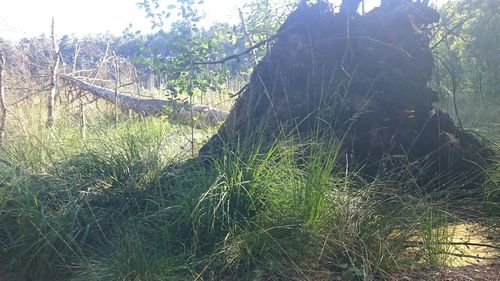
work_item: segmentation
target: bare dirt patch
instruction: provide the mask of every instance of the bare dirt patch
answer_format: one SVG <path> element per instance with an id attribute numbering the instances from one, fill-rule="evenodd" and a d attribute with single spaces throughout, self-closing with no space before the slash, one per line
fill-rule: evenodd
<path id="1" fill-rule="evenodd" d="M 405 280 L 420 281 L 436 280 L 437 281 L 500 281 L 500 263 L 488 265 L 471 265 L 459 267 L 445 268 L 438 270 L 429 270 L 417 271 L 396 275 L 387 279 L 390 281 L 401 281 Z"/>

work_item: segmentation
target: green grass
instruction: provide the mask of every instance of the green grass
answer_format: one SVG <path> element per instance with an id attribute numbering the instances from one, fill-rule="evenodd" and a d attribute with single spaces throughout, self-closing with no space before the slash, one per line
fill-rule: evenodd
<path id="1" fill-rule="evenodd" d="M 97 114 L 89 116 L 88 133 L 85 139 L 80 136 L 77 119 L 60 119 L 55 130 L 46 130 L 36 107 L 17 113 L 26 128 L 10 131 L 7 145 L 0 152 L 0 269 L 28 280 L 319 280 L 331 280 L 335 275 L 347 280 L 358 279 L 369 280 L 423 264 L 438 266 L 444 264 L 443 252 L 452 251 L 445 244 L 453 234 L 444 226 L 458 219 L 437 196 L 422 192 L 425 188 L 417 185 L 410 174 L 381 174 L 373 182 L 367 182 L 354 170 L 347 171 L 340 160 L 338 140 L 315 136 L 298 144 L 294 139 L 283 138 L 264 150 L 258 139 L 251 145 L 225 151 L 220 157 L 209 159 L 190 159 L 186 127 L 160 118 L 130 118 L 123 116 L 115 127 L 110 116 L 99 121 Z M 491 207 L 498 206 L 498 168 L 493 167 L 484 190 L 485 199 Z M 200 141 L 214 132 L 197 129 L 196 133 Z"/>

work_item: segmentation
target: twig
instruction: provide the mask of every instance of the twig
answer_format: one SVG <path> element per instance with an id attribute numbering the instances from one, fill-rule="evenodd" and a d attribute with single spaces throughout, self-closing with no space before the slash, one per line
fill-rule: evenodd
<path id="1" fill-rule="evenodd" d="M 196 62 L 192 64 L 194 65 L 205 65 L 222 64 L 230 60 L 236 59 L 241 56 L 247 54 L 271 41 L 277 37 L 277 34 L 276 34 L 248 48 L 242 52 L 240 53 L 231 55 L 224 58 L 220 60 L 214 61 Z"/>
<path id="2" fill-rule="evenodd" d="M 234 94 L 230 95 L 230 98 L 234 98 L 234 97 L 238 96 L 248 88 L 250 84 L 249 83 L 245 84 L 239 91 Z"/>
<path id="3" fill-rule="evenodd" d="M 75 70 L 75 71 L 71 73 L 68 73 L 65 75 L 70 76 L 74 76 L 76 74 L 83 73 L 87 73 L 96 71 L 96 69 L 81 69 L 79 70 Z M 87 76 L 86 78 L 88 78 Z"/>
<path id="4" fill-rule="evenodd" d="M 437 253 L 442 254 L 454 256 L 462 258 L 471 258 L 485 260 L 500 260 L 500 256 L 486 257 L 477 256 L 465 254 L 457 253 L 452 253 L 444 251 L 442 251 Z"/>
<path id="5" fill-rule="evenodd" d="M 500 246 L 493 245 L 481 243 L 462 242 L 461 242 L 444 242 L 440 244 L 451 245 L 458 245 L 471 246 L 482 247 L 486 247 L 494 249 L 500 249 Z"/>
<path id="6" fill-rule="evenodd" d="M 466 242 L 435 242 L 435 244 L 446 245 L 452 245 L 459 246 L 461 245 L 466 246 L 485 247 L 495 249 L 500 249 L 500 246 L 482 243 Z M 422 246 L 423 244 L 422 242 L 418 241 L 408 241 L 409 245 L 414 246 Z"/>
<path id="7" fill-rule="evenodd" d="M 128 82 L 130 83 L 123 84 L 118 86 L 118 88 L 122 88 L 127 86 L 132 85 L 135 83 L 133 82 Z"/>
<path id="8" fill-rule="evenodd" d="M 447 30 L 447 32 L 430 48 L 431 52 L 433 50 L 444 40 L 457 29 L 461 27 L 464 23 L 470 19 L 468 18 L 466 18 L 464 19 L 452 28 Z M 446 28 L 447 29 L 445 25 L 444 28 Z"/>
<path id="9" fill-rule="evenodd" d="M 94 84 L 96 81 L 100 72 L 103 67 L 104 64 L 107 60 L 108 55 L 110 47 L 110 43 L 112 43 L 108 40 L 105 51 L 104 55 L 98 68 L 97 69 L 96 73 L 92 81 L 91 80 L 91 84 Z"/>

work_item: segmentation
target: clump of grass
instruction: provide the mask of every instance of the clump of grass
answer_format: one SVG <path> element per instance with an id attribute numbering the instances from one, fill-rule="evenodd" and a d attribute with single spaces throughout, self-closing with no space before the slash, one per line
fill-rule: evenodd
<path id="1" fill-rule="evenodd" d="M 354 173 L 345 173 L 338 160 L 339 144 L 336 140 L 316 139 L 306 144 L 297 145 L 289 141 L 280 141 L 264 152 L 255 149 L 248 154 L 228 151 L 219 159 L 215 159 L 213 165 L 216 175 L 206 191 L 202 192 L 191 216 L 194 221 L 194 235 L 197 256 L 202 256 L 196 267 L 202 267 L 201 272 L 211 280 L 230 277 L 239 280 L 258 280 L 262 278 L 304 279 L 313 277 L 316 271 L 341 272 L 347 276 L 369 279 L 376 275 L 387 274 L 401 268 L 411 257 L 407 250 L 408 246 L 405 242 L 419 234 L 424 204 L 416 204 L 411 196 L 407 198 L 396 193 L 380 193 L 380 185 L 388 184 L 382 180 L 371 183 L 366 182 Z"/>

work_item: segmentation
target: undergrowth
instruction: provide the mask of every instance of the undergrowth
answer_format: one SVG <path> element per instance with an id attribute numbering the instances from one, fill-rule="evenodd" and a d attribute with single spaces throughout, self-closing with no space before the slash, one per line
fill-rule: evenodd
<path id="1" fill-rule="evenodd" d="M 417 184 L 411 174 L 382 174 L 370 182 L 363 179 L 354 168 L 345 169 L 337 140 L 315 137 L 299 144 L 290 138 L 279 139 L 271 147 L 263 148 L 258 140 L 251 145 L 243 145 L 238 149 L 225 149 L 222 156 L 209 159 L 189 158 L 174 141 L 180 137 L 179 126 L 158 118 L 132 118 L 113 126 L 91 127 L 84 141 L 73 124 L 60 124 L 56 132 L 45 129 L 42 124 L 36 125 L 8 144 L 0 152 L 0 265 L 14 276 L 29 280 L 330 280 L 334 278 L 372 280 L 419 264 L 440 265 L 444 263 L 443 253 L 451 250 L 447 242 L 452 234 L 445 226 L 457 218 L 449 211 L 449 206 Z M 491 170 L 484 194 L 487 201 L 498 207 L 498 168 Z"/>

